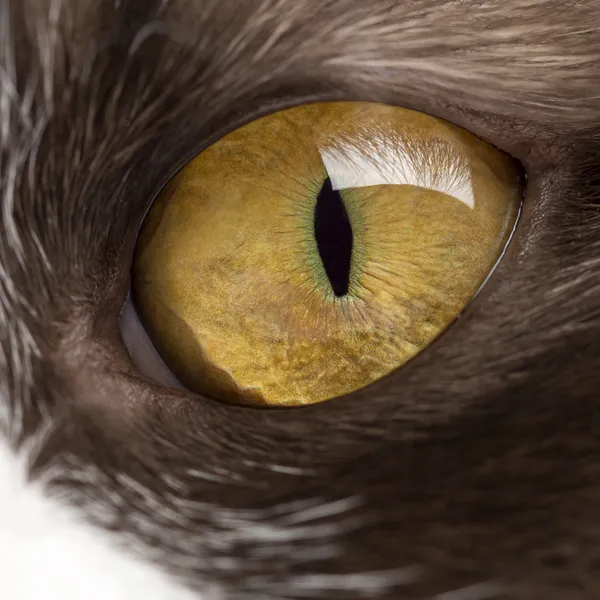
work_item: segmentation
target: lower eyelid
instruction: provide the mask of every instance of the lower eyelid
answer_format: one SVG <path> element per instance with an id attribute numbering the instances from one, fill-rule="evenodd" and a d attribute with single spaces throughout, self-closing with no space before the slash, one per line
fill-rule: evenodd
<path id="1" fill-rule="evenodd" d="M 167 366 L 155 348 L 140 320 L 130 295 L 129 295 L 123 307 L 119 321 L 119 326 L 122 338 L 131 359 L 140 372 L 166 387 L 183 390 L 187 390 L 179 381 Z"/>

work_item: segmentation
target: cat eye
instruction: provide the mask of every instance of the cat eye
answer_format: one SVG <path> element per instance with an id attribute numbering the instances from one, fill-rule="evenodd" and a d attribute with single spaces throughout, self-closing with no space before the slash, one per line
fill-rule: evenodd
<path id="1" fill-rule="evenodd" d="M 144 327 L 166 365 L 187 389 L 233 403 L 284 406 L 318 403 L 357 390 L 398 368 L 430 345 L 461 313 L 499 260 L 514 228 L 523 194 L 519 165 L 508 156 L 471 133 L 438 118 L 399 107 L 369 103 L 341 102 L 305 105 L 271 114 L 233 131 L 197 155 L 165 187 L 147 214 L 138 239 L 132 272 L 132 296 Z"/>

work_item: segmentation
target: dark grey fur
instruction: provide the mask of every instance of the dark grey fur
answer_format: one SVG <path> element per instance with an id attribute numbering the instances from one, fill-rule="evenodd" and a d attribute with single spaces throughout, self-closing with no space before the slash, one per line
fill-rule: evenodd
<path id="1" fill-rule="evenodd" d="M 53 465 L 51 489 L 123 542 L 199 589 L 215 586 L 231 599 L 370 597 L 419 600 L 475 584 L 471 598 L 579 600 L 600 598 L 600 126 L 600 6 L 597 1 L 529 0 L 263 0 L 0 0 L 0 402 L 9 409 L 4 426 L 16 446 L 49 422 L 54 428 L 34 468 L 39 471 Z M 267 411 L 237 408 L 163 388 L 137 373 L 118 334 L 118 315 L 128 289 L 129 268 L 137 229 L 153 194 L 186 160 L 222 134 L 260 114 L 315 99 L 367 99 L 413 107 L 459 123 L 521 159 L 529 175 L 523 218 L 504 262 L 460 320 L 428 350 L 404 368 L 364 390 L 341 399 L 304 409 Z"/>

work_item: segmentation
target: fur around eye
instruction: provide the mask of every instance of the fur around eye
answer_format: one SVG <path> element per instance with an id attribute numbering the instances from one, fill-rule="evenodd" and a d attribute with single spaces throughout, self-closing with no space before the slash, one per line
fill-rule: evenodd
<path id="1" fill-rule="evenodd" d="M 9 600 L 308 600 L 596 600 L 599 596 L 600 450 L 598 427 L 600 279 L 600 102 L 600 17 L 598 1 L 506 0 L 6 0 L 0 2 L 0 515 L 0 597 Z M 203 395 L 176 392 L 153 343 L 129 303 L 120 318 L 131 358 L 118 335 L 117 320 L 131 284 L 132 257 L 144 213 L 166 179 L 212 141 L 266 113 L 306 102 L 363 99 L 415 107 L 461 126 L 521 160 L 527 169 L 527 195 L 515 234 L 485 288 L 444 335 L 399 369 L 343 398 L 294 410 L 250 410 Z M 384 135 L 368 153 L 352 142 L 314 157 L 322 170 L 298 204 L 316 203 L 310 232 L 292 226 L 311 253 L 279 241 L 314 281 L 323 305 L 338 308 L 372 263 L 389 264 L 379 235 L 360 242 L 359 200 L 367 188 L 340 186 L 389 178 L 376 157 L 390 156 Z M 327 233 L 336 222 L 351 241 L 329 253 Z M 468 219 L 473 209 L 450 194 L 441 204 Z M 260 183 L 273 182 L 279 161 L 267 161 Z M 281 150 L 287 136 L 273 136 L 265 150 Z M 288 170 L 296 177 L 310 153 L 303 153 Z M 433 202 L 443 191 L 424 188 L 420 196 Z M 285 256 L 269 253 L 270 274 Z M 260 125 L 248 148 L 266 138 Z M 448 192 L 453 180 L 434 178 Z M 447 282 L 455 273 L 449 268 L 439 276 Z"/>

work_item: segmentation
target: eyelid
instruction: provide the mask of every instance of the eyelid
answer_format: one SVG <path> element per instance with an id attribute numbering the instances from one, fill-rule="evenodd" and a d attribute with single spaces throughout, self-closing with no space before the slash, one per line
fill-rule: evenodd
<path id="1" fill-rule="evenodd" d="M 140 372 L 156 382 L 168 387 L 182 390 L 186 389 L 167 366 L 153 344 L 140 320 L 132 300 L 129 294 L 121 312 L 119 323 L 122 338 L 131 359 Z"/>

